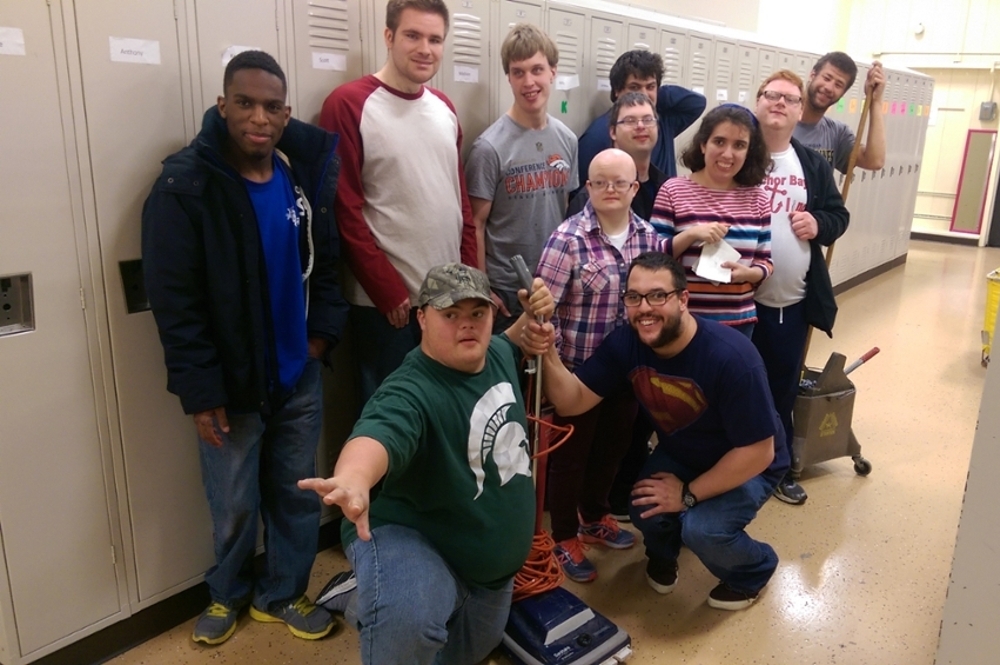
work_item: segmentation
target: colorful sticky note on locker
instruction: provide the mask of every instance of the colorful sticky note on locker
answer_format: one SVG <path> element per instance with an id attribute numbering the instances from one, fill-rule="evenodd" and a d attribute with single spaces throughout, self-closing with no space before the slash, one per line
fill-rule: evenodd
<path id="1" fill-rule="evenodd" d="M 850 101 L 849 107 L 849 111 L 852 115 L 853 114 L 857 112 L 858 101 L 857 98 L 852 98 Z"/>

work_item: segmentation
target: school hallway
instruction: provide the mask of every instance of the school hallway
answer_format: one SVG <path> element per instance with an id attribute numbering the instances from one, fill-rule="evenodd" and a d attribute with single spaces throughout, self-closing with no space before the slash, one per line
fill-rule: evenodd
<path id="1" fill-rule="evenodd" d="M 716 581 L 688 550 L 682 550 L 678 584 L 672 595 L 660 596 L 647 585 L 641 542 L 627 552 L 591 548 L 587 553 L 598 569 L 599 579 L 587 585 L 566 582 L 568 588 L 631 634 L 634 653 L 628 662 L 636 665 L 685 663 L 707 665 L 742 663 L 881 665 L 931 665 L 934 661 L 985 372 L 980 359 L 987 272 L 1000 265 L 1000 250 L 912 240 L 906 263 L 837 296 L 840 307 L 834 339 L 814 334 L 807 365 L 822 366 L 832 351 L 843 353 L 850 362 L 875 345 L 882 352 L 849 376 L 857 388 L 852 427 L 873 470 L 868 477 L 857 476 L 849 457 L 807 467 L 800 481 L 810 496 L 802 507 L 769 500 L 748 531 L 776 548 L 782 563 L 757 603 L 745 611 L 727 612 L 709 608 L 705 601 Z M 256 623 L 244 614 L 234 637 L 220 647 L 203 647 L 190 642 L 191 620 L 109 661 L 116 665 L 359 664 L 357 635 L 340 621 L 331 636 L 314 643 L 296 639 L 281 625 Z M 348 566 L 339 546 L 318 554 L 309 591 L 313 597 L 333 573 Z M 491 664 L 509 662 L 497 653 Z"/>

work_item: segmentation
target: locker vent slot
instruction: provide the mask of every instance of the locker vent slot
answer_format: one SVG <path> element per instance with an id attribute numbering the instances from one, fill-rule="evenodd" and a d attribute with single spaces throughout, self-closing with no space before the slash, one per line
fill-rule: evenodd
<path id="1" fill-rule="evenodd" d="M 608 78 L 610 75 L 610 71 L 618 56 L 618 44 L 616 40 L 612 38 L 601 38 L 598 42 L 596 57 L 595 59 L 596 71 L 599 78 Z"/>
<path id="2" fill-rule="evenodd" d="M 350 48 L 349 39 L 349 5 L 348 0 L 309 0 L 308 5 L 308 26 L 309 44 L 310 48 L 317 48 L 344 53 L 348 53 Z"/>
<path id="3" fill-rule="evenodd" d="M 734 45 L 726 43 L 718 43 L 717 47 L 715 71 L 716 73 L 715 82 L 717 91 L 728 91 L 733 77 L 733 58 L 735 54 L 735 49 Z M 718 101 L 722 101 L 721 96 L 717 96 Z M 729 99 L 727 95 L 726 101 L 734 101 Z"/>
<path id="4" fill-rule="evenodd" d="M 737 93 L 745 98 L 737 100 L 752 107 L 753 104 L 750 98 L 754 93 L 753 87 L 754 63 L 752 60 L 752 53 L 745 49 L 741 55 L 738 70 Z"/>
<path id="5" fill-rule="evenodd" d="M 779 68 L 775 66 L 775 57 L 773 52 L 761 50 L 758 56 L 758 85 L 768 78 L 773 73 L 779 69 Z"/>
<path id="6" fill-rule="evenodd" d="M 691 45 L 691 83 L 692 87 L 699 87 L 704 91 L 708 84 L 709 78 L 709 68 L 707 51 L 708 45 L 705 40 L 692 40 Z"/>
<path id="7" fill-rule="evenodd" d="M 580 51 L 579 38 L 576 34 L 564 32 L 556 32 L 554 40 L 558 49 L 560 58 L 558 67 L 560 75 L 578 75 L 580 71 Z"/>
<path id="8" fill-rule="evenodd" d="M 481 66 L 483 59 L 482 18 L 476 15 L 461 13 L 457 13 L 452 15 L 452 28 L 454 37 L 453 46 L 453 59 L 455 63 L 473 66 Z"/>
<path id="9" fill-rule="evenodd" d="M 682 37 L 671 34 L 664 34 L 664 44 L 662 50 L 662 58 L 665 70 L 664 77 L 664 83 L 679 85 L 683 83 L 682 60 Z"/>

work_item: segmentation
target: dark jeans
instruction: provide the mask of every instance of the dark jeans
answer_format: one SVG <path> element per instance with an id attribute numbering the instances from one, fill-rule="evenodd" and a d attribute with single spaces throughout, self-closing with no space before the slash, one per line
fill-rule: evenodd
<path id="1" fill-rule="evenodd" d="M 399 367 L 408 352 L 420 345 L 421 333 L 416 317 L 416 308 L 411 308 L 409 322 L 402 328 L 396 328 L 390 324 L 387 318 L 374 307 L 352 305 L 350 313 L 351 337 L 358 367 L 360 405 L 362 409 L 384 379 Z"/>
<path id="2" fill-rule="evenodd" d="M 802 301 L 794 305 L 782 308 L 773 308 L 757 303 L 758 320 L 754 330 L 752 340 L 763 360 L 768 376 L 768 381 L 775 407 L 785 432 L 785 439 L 789 454 L 789 460 L 793 460 L 792 447 L 794 430 L 792 416 L 800 379 L 808 327 L 805 317 L 805 303 Z"/>
<path id="3" fill-rule="evenodd" d="M 642 532 L 648 558 L 664 562 L 676 561 L 682 542 L 696 555 L 711 573 L 735 591 L 753 594 L 761 590 L 767 583 L 777 567 L 778 557 L 772 546 L 749 537 L 745 529 L 774 491 L 775 482 L 759 475 L 736 488 L 700 502 L 692 508 L 680 513 L 660 514 L 644 519 L 638 515 L 649 507 L 630 506 L 632 523 Z M 653 452 L 641 475 L 645 479 L 660 471 L 670 473 L 688 483 L 700 475 L 670 458 L 661 445 Z"/>
<path id="4" fill-rule="evenodd" d="M 548 506 L 550 511 L 552 534 L 556 542 L 576 537 L 581 517 L 585 523 L 597 521 L 609 513 L 608 494 L 618 469 L 620 461 L 631 442 L 631 429 L 636 413 L 637 405 L 631 391 L 626 390 L 603 400 L 596 408 L 577 416 L 567 417 L 553 416 L 555 425 L 573 424 L 575 430 L 569 440 L 549 456 L 548 469 Z"/>
<path id="5" fill-rule="evenodd" d="M 322 402 L 321 362 L 309 359 L 292 395 L 279 411 L 265 418 L 257 414 L 227 414 L 231 432 L 222 434 L 223 445 L 217 448 L 199 440 L 202 475 L 212 519 L 216 564 L 205 575 L 212 599 L 229 607 L 238 607 L 252 597 L 255 606 L 266 611 L 295 600 L 305 593 L 317 549 L 321 505 L 314 494 L 297 488 L 297 480 L 315 476 L 315 460 L 321 425 Z M 264 524 L 265 570 L 254 582 L 253 561 L 257 538 L 258 513 Z"/>

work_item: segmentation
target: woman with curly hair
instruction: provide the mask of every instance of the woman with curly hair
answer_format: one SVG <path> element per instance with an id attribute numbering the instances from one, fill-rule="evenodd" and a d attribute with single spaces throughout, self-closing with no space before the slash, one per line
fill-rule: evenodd
<path id="1" fill-rule="evenodd" d="M 684 265 L 688 274 L 689 308 L 693 313 L 733 327 L 749 337 L 757 320 L 753 295 L 756 287 L 774 271 L 770 256 L 770 206 L 768 197 L 761 188 L 772 162 L 756 118 L 751 110 L 737 104 L 722 104 L 706 114 L 690 145 L 682 152 L 681 163 L 692 171 L 688 176 L 669 179 L 659 190 L 650 221 L 660 234 L 672 240 L 667 250 Z M 741 254 L 738 260 L 721 264 L 732 272 L 730 283 L 713 283 L 693 273 L 703 246 L 723 239 Z"/>

